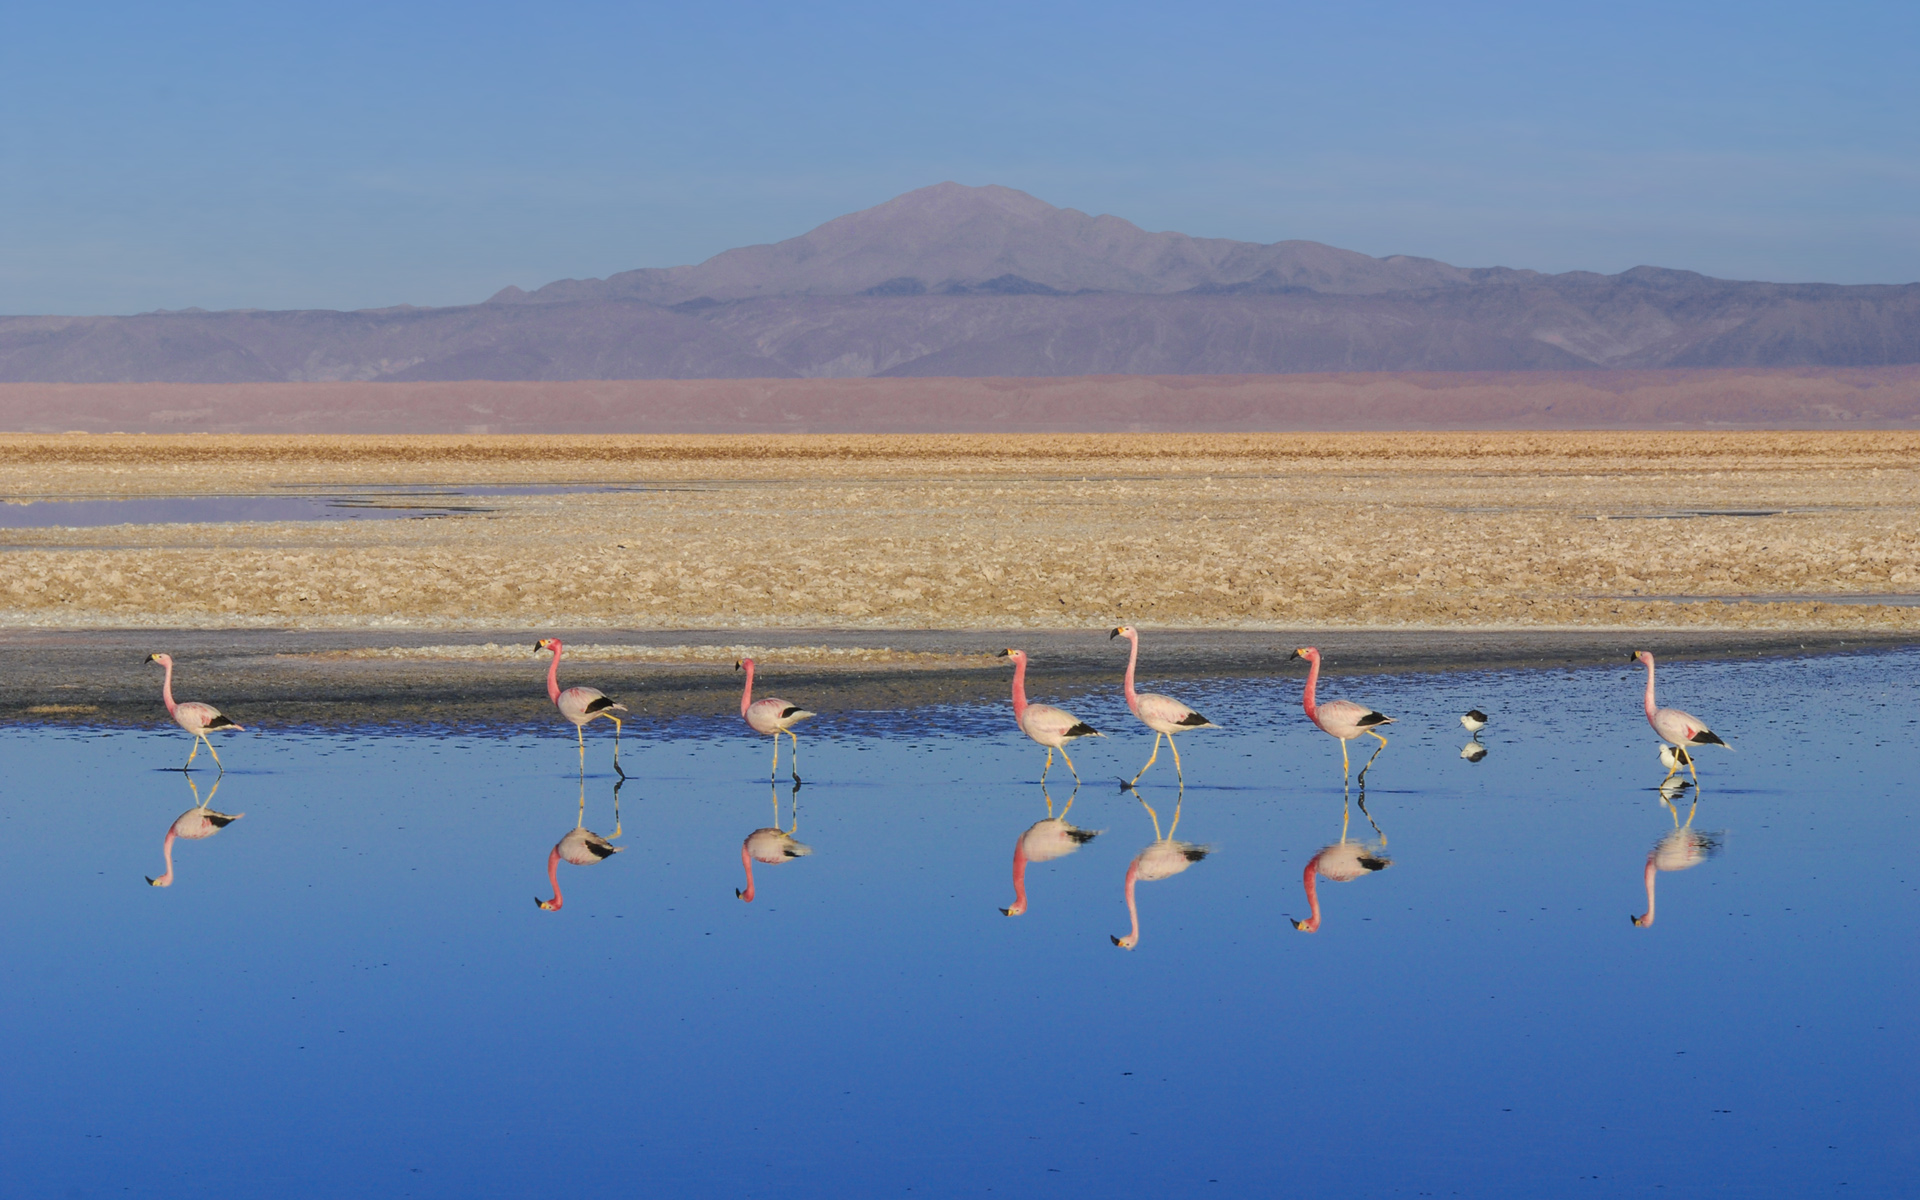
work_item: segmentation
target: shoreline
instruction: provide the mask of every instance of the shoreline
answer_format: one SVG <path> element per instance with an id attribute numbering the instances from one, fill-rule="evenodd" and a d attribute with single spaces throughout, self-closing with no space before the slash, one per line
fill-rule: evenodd
<path id="1" fill-rule="evenodd" d="M 213 702 L 236 720 L 268 728 L 471 727 L 475 732 L 549 726 L 556 720 L 543 693 L 547 658 L 531 646 L 551 629 L 426 637 L 389 631 L 177 630 L 0 630 L 0 725 L 39 725 L 171 727 L 159 702 L 160 670 L 142 662 L 147 653 L 164 650 L 176 656 L 176 695 Z M 590 683 L 627 703 L 642 728 L 677 718 L 722 718 L 737 712 L 740 683 L 732 662 L 743 653 L 758 653 L 762 689 L 789 691 L 832 720 L 898 719 L 918 708 L 1004 703 L 1011 673 L 996 652 L 1009 644 L 1033 655 L 1033 688 L 1059 700 L 1117 689 L 1127 656 L 1102 631 L 755 629 L 646 631 L 563 630 L 562 683 Z M 1140 674 L 1150 681 L 1270 681 L 1297 689 L 1305 671 L 1288 659 L 1294 646 L 1319 645 L 1330 676 L 1571 669 L 1624 663 L 1631 650 L 1649 649 L 1665 663 L 1756 657 L 1794 657 L 1896 650 L 1920 644 L 1920 637 L 1897 633 L 1783 631 L 1365 631 L 1293 628 L 1258 631 L 1144 628 Z"/>

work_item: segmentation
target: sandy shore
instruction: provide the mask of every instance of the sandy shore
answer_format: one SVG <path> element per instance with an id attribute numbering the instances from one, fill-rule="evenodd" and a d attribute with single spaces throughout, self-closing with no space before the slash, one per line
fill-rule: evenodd
<path id="1" fill-rule="evenodd" d="M 0 628 L 275 628 L 303 630 L 1102 629 L 1118 622 L 1193 629 L 1760 630 L 1900 635 L 1920 628 L 1920 433 L 1556 433 L 711 437 L 0 437 L 0 493 L 12 499 L 294 493 L 415 485 L 580 484 L 645 490 L 487 498 L 487 512 L 449 519 L 1 529 Z"/>

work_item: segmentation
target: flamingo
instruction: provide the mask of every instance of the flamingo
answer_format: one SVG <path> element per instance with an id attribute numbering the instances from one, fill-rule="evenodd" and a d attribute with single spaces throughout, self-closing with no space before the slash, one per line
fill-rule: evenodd
<path id="1" fill-rule="evenodd" d="M 160 878 L 147 877 L 147 882 L 154 887 L 171 887 L 174 876 L 172 850 L 175 839 L 201 840 L 210 837 L 246 814 L 226 814 L 215 811 L 209 807 L 219 785 L 216 781 L 204 802 L 200 801 L 197 787 L 189 775 L 188 781 L 197 803 L 171 823 L 163 841 L 163 853 L 166 869 Z"/>
<path id="2" fill-rule="evenodd" d="M 239 726 L 210 705 L 197 702 L 176 703 L 172 693 L 171 680 L 174 664 L 170 656 L 163 652 L 148 655 L 145 663 L 159 663 L 164 668 L 163 699 L 169 713 L 179 726 L 194 736 L 195 741 L 183 770 L 188 770 L 203 741 L 223 774 L 224 768 L 205 733 L 211 730 L 224 730 L 243 731 L 244 727 Z"/>
<path id="3" fill-rule="evenodd" d="M 1079 783 L 1077 772 L 1065 748 L 1068 741 L 1082 737 L 1104 735 L 1064 710 L 1050 705 L 1030 704 L 1026 697 L 1024 682 L 1028 659 L 1024 651 L 1003 648 L 999 656 L 1010 658 L 1015 668 L 1012 684 L 1012 700 L 1017 724 L 1024 733 L 1037 743 L 1047 748 L 1046 762 L 1041 779 L 1043 785 L 1050 770 L 1053 753 L 1057 748 L 1074 777 L 1077 787 Z"/>
<path id="4" fill-rule="evenodd" d="M 1177 775 L 1184 785 L 1183 770 L 1173 736 L 1176 732 L 1214 726 L 1210 721 L 1183 703 L 1166 695 L 1136 693 L 1134 681 L 1139 648 L 1139 635 L 1131 626 L 1121 626 L 1111 631 L 1110 638 L 1125 637 L 1130 641 L 1130 653 L 1124 681 L 1124 693 L 1129 708 L 1140 721 L 1157 734 L 1150 759 L 1126 786 L 1131 787 L 1154 764 L 1163 734 L 1174 755 Z"/>
<path id="5" fill-rule="evenodd" d="M 1674 745 L 1673 761 L 1669 763 L 1667 754 L 1662 754 L 1662 762 L 1669 765 L 1669 778 L 1684 764 L 1698 787 L 1697 770 L 1685 747 L 1701 745 L 1717 745 L 1732 749 L 1701 720 L 1683 711 L 1670 708 L 1657 708 L 1655 700 L 1655 660 L 1650 651 L 1636 651 L 1630 658 L 1647 666 L 1647 685 L 1644 697 L 1644 711 L 1649 724 L 1661 737 Z"/>
<path id="6" fill-rule="evenodd" d="M 1332 882 L 1348 882 L 1392 866 L 1392 861 L 1385 853 L 1385 837 L 1381 834 L 1381 844 L 1377 849 L 1346 838 L 1350 814 L 1343 805 L 1343 822 L 1340 840 L 1324 847 L 1308 862 L 1303 873 L 1303 884 L 1311 915 L 1306 921 L 1293 921 L 1294 929 L 1304 932 L 1317 932 L 1321 923 L 1321 910 L 1317 892 L 1317 880 L 1322 877 Z M 1372 818 L 1365 808 L 1363 792 L 1361 799 L 1361 809 L 1372 824 Z M 1380 831 L 1375 823 L 1376 835 Z"/>
<path id="7" fill-rule="evenodd" d="M 1642 916 L 1630 916 L 1631 923 L 1639 928 L 1651 927 L 1655 918 L 1655 886 L 1657 873 L 1684 870 L 1698 865 L 1720 852 L 1721 844 L 1716 836 L 1691 829 L 1694 812 L 1690 810 L 1686 825 L 1677 828 L 1660 839 L 1649 853 L 1644 870 L 1644 880 L 1648 899 L 1647 912 Z M 1677 810 L 1674 815 L 1677 823 Z"/>
<path id="8" fill-rule="evenodd" d="M 554 894 L 551 900 L 535 899 L 536 905 L 543 911 L 559 911 L 563 906 L 563 898 L 558 881 L 557 867 L 562 860 L 577 866 L 587 866 L 603 861 L 627 847 L 613 845 L 610 839 L 584 828 L 585 785 L 583 780 L 581 785 L 579 815 L 575 828 L 567 833 L 553 848 L 548 859 L 548 870 Z M 619 814 L 619 791 L 624 782 L 623 778 L 614 784 L 614 804 L 616 827 L 613 839 L 623 835 Z"/>
<path id="9" fill-rule="evenodd" d="M 1475 708 L 1460 717 L 1460 722 L 1466 730 L 1477 738 L 1477 733 L 1488 725 L 1489 719 L 1487 714 Z"/>
<path id="10" fill-rule="evenodd" d="M 755 666 L 754 659 L 746 658 L 735 663 L 735 671 L 745 671 L 745 682 L 741 704 L 741 714 L 751 728 L 760 733 L 771 735 L 774 740 L 774 753 L 769 782 L 777 775 L 779 736 L 785 732 L 792 744 L 791 778 L 796 785 L 802 782 L 797 773 L 797 739 L 790 726 L 817 715 L 778 698 L 765 698 L 756 702 L 751 699 Z"/>
<path id="11" fill-rule="evenodd" d="M 741 857 L 746 879 L 746 888 L 735 890 L 736 898 L 751 904 L 755 896 L 755 883 L 753 875 L 753 862 L 758 861 L 764 865 L 776 865 L 812 854 L 811 847 L 796 840 L 798 780 L 793 787 L 792 827 L 784 830 L 780 826 L 778 793 L 773 794 L 774 826 L 753 830 L 742 842 Z"/>
<path id="12" fill-rule="evenodd" d="M 616 703 L 597 689 L 581 686 L 560 689 L 557 679 L 557 668 L 563 652 L 563 643 L 557 638 L 545 638 L 535 642 L 534 651 L 551 650 L 553 655 L 547 682 L 548 695 L 564 717 L 575 725 L 579 749 L 581 774 L 584 778 L 584 725 L 601 716 L 612 720 L 616 727 L 616 740 L 613 760 L 615 771 L 625 777 L 619 763 L 619 746 L 622 723 L 616 713 L 629 711 L 624 705 Z"/>
<path id="13" fill-rule="evenodd" d="M 1128 935 L 1109 937 L 1114 946 L 1130 950 L 1136 948 L 1140 938 L 1139 921 L 1135 896 L 1135 886 L 1138 881 L 1158 881 L 1182 872 L 1208 856 L 1211 848 L 1173 839 L 1181 815 L 1178 800 L 1174 820 L 1165 837 L 1161 837 L 1156 812 L 1142 799 L 1142 805 L 1153 819 L 1156 839 L 1137 854 L 1130 863 L 1125 878 L 1125 897 L 1131 920 L 1131 929 Z"/>
<path id="14" fill-rule="evenodd" d="M 1351 773 L 1346 741 L 1365 735 L 1374 736 L 1381 743 L 1360 774 L 1362 781 L 1375 756 L 1387 746 L 1387 740 L 1379 731 L 1380 726 L 1393 723 L 1395 719 L 1348 700 L 1334 700 L 1322 705 L 1316 703 L 1316 688 L 1321 662 L 1320 653 L 1315 647 L 1295 649 L 1290 658 L 1302 658 L 1309 662 L 1310 668 L 1303 699 L 1304 712 L 1317 727 L 1340 740 L 1343 759 L 1343 780 Z"/>
<path id="15" fill-rule="evenodd" d="M 1073 853 L 1103 832 L 1081 829 L 1068 823 L 1066 817 L 1073 804 L 1072 796 L 1057 817 L 1053 815 L 1052 798 L 1042 787 L 1047 799 L 1048 817 L 1029 827 L 1017 840 L 1013 856 L 1012 879 L 1015 896 L 1012 906 L 999 910 L 1008 917 L 1020 916 L 1027 910 L 1026 869 L 1030 862 L 1046 862 L 1061 858 Z"/>

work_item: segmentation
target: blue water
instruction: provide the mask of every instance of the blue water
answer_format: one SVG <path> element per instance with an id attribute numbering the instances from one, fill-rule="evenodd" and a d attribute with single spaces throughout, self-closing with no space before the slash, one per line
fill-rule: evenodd
<path id="1" fill-rule="evenodd" d="M 1667 666 L 1662 699 L 1707 717 L 1737 750 L 1699 750 L 1705 794 L 1667 811 L 1637 675 L 1622 669 L 1362 678 L 1332 689 L 1398 716 L 1347 832 L 1393 865 L 1345 884 L 1321 880 L 1322 928 L 1301 934 L 1303 867 L 1343 829 L 1338 747 L 1298 712 L 1299 679 L 1168 686 L 1223 726 L 1182 738 L 1184 800 L 1164 750 L 1140 796 L 1208 856 L 1172 878 L 1138 884 L 1141 943 L 1124 951 L 1126 866 L 1156 835 L 1146 807 L 1112 782 L 1140 766 L 1150 744 L 1115 698 L 1075 700 L 1077 713 L 1115 736 L 1075 743 L 1080 792 L 1056 761 L 1050 798 L 1098 837 L 1075 854 L 1029 868 L 1029 911 L 1007 919 L 1014 841 L 1047 812 L 1039 749 L 1016 735 L 1005 707 L 826 715 L 803 727 L 796 836 L 813 854 L 756 870 L 757 899 L 740 903 L 742 838 L 791 814 L 789 788 L 767 785 L 768 745 L 733 721 L 629 725 L 619 801 L 625 851 L 591 867 L 559 866 L 564 908 L 544 913 L 549 849 L 577 823 L 611 834 L 615 798 L 606 731 L 592 738 L 583 792 L 570 726 L 498 736 L 251 730 L 218 743 L 228 767 L 211 807 L 246 816 L 207 840 L 176 842 L 174 886 L 150 889 L 167 826 L 192 803 L 178 730 L 0 729 L 0 872 L 11 900 L 0 928 L 0 1174 L 7 1196 L 580 1196 L 1903 1195 L 1920 1179 L 1915 1030 L 1915 653 Z M 1688 817 L 1719 853 L 1658 878 L 1657 923 L 1638 929 L 1648 853 Z M 1456 715 L 1475 705 L 1493 714 L 1483 762 L 1463 761 Z"/>

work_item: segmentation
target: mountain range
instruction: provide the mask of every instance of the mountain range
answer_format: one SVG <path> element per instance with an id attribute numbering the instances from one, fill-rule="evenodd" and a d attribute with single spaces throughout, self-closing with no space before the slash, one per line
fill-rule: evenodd
<path id="1" fill-rule="evenodd" d="M 1920 362 L 1920 285 L 1830 285 L 1725 281 L 1685 271 L 1640 267 L 1615 275 L 1458 267 L 1416 256 L 1374 257 L 1305 240 L 1264 244 L 1146 231 L 1122 219 L 1055 207 L 1015 189 L 942 183 L 836 219 L 785 242 L 730 250 L 696 265 L 626 271 L 601 279 L 555 281 L 530 292 L 509 286 L 481 304 L 435 308 L 151 313 L 113 317 L 0 316 L 0 382 L 530 381 L 679 379 L 1278 374 L 1339 371 L 1487 371 L 1615 368 L 1877 366 Z"/>

